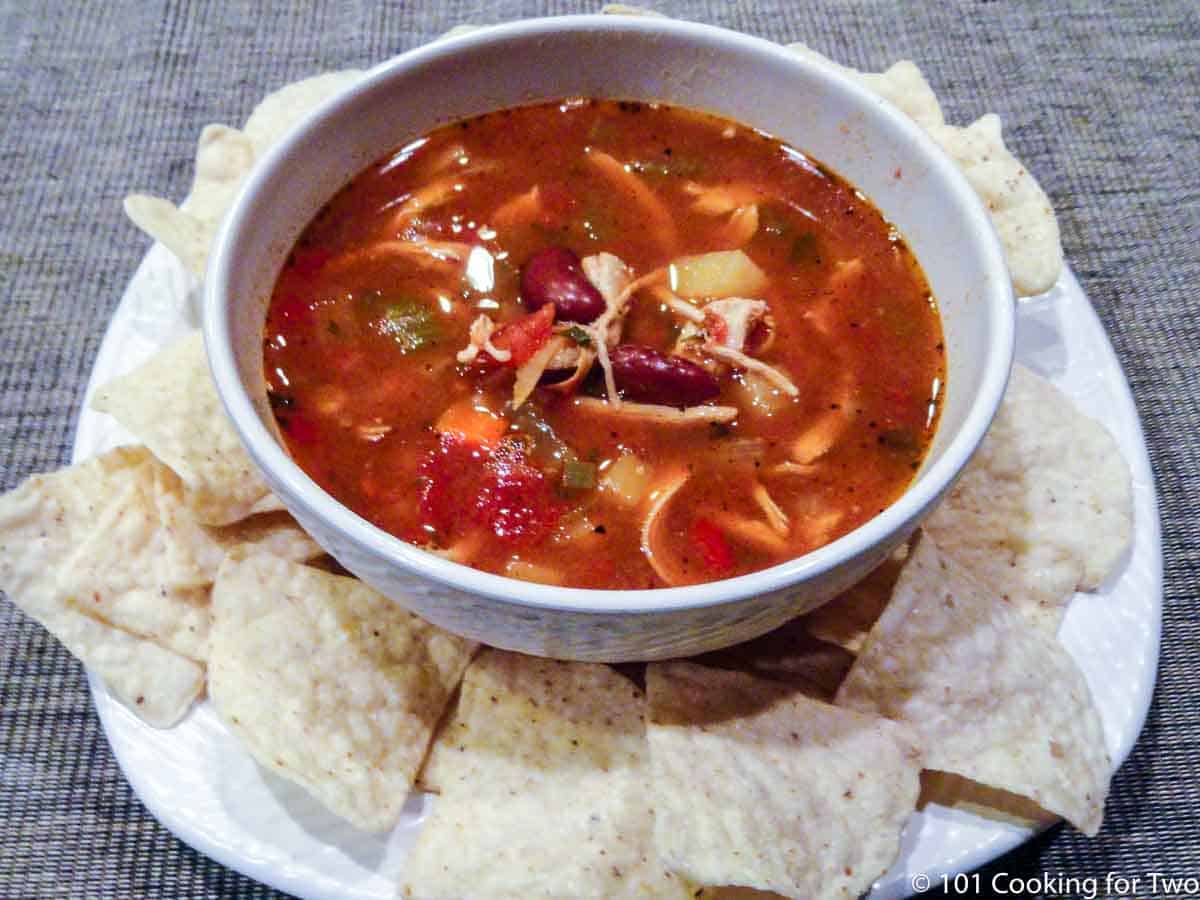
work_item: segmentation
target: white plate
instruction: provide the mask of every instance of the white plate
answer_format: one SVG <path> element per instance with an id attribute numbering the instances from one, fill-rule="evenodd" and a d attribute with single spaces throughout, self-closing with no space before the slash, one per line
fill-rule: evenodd
<path id="1" fill-rule="evenodd" d="M 175 728 L 161 732 L 145 725 L 111 697 L 96 677 L 89 678 L 96 707 L 117 760 L 141 800 L 158 819 L 185 842 L 227 866 L 306 900 L 392 898 L 409 849 L 432 799 L 414 793 L 393 833 L 381 836 L 358 831 L 325 810 L 299 788 L 258 767 L 223 726 L 209 703 L 201 703 Z M 1117 575 L 1099 594 L 1078 596 L 1070 607 L 1060 636 L 1085 673 L 1100 712 L 1110 753 L 1118 763 L 1127 757 L 1144 722 L 1155 678 L 1161 625 L 1162 561 L 1159 523 L 1148 455 L 1129 387 L 1101 324 L 1072 273 L 1066 271 L 1053 292 L 1020 305 L 1017 338 L 1018 359 L 1052 380 L 1113 432 L 1133 472 L 1135 535 L 1132 551 Z M 156 244 L 135 273 L 104 339 L 86 392 L 133 367 L 169 341 L 197 325 L 197 286 L 168 251 Z M 924 876 L 936 888 L 944 875 L 973 870 L 1031 837 L 1030 831 L 932 805 L 913 815 L 905 831 L 900 859 L 875 885 L 873 900 L 907 896 Z M 110 418 L 84 409 L 78 424 L 73 459 L 79 460 L 130 439 Z"/>

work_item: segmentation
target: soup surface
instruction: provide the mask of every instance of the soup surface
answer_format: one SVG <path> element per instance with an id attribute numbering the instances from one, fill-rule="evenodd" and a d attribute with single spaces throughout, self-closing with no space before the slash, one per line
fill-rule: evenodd
<path id="1" fill-rule="evenodd" d="M 656 104 L 570 99 L 492 113 L 442 128 L 389 154 L 353 180 L 308 225 L 278 278 L 265 325 L 265 369 L 271 403 L 292 456 L 325 490 L 363 517 L 403 539 L 483 570 L 551 584 L 618 589 L 650 588 L 708 581 L 762 569 L 808 552 L 850 531 L 894 502 L 918 470 L 937 423 L 945 364 L 940 323 L 927 283 L 904 241 L 859 192 L 805 155 L 757 131 L 706 115 Z"/>

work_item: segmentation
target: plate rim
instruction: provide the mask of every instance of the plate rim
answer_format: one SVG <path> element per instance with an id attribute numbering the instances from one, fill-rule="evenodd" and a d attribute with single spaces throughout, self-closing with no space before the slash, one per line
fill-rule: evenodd
<path id="1" fill-rule="evenodd" d="M 1136 517 L 1137 495 L 1135 491 L 1134 541 L 1149 541 L 1145 553 L 1153 555 L 1152 577 L 1154 625 L 1146 649 L 1147 677 L 1141 682 L 1136 704 L 1136 728 L 1129 726 L 1117 748 L 1109 747 L 1115 773 L 1128 757 L 1144 729 L 1156 685 L 1161 647 L 1164 571 L 1161 519 L 1149 450 L 1129 380 L 1095 308 L 1071 268 L 1066 263 L 1057 285 L 1045 296 L 1018 301 L 1017 319 L 1062 294 L 1076 294 L 1100 359 L 1121 377 L 1104 382 L 1118 394 L 1112 419 L 1123 422 L 1139 452 L 1126 459 L 1135 486 L 1140 481 L 1149 486 L 1149 521 Z M 122 329 L 134 312 L 142 282 L 165 273 L 167 285 L 176 292 L 177 320 L 163 322 L 167 333 L 155 342 L 163 347 L 183 325 L 189 329 L 199 325 L 193 302 L 200 285 L 166 248 L 156 242 L 141 259 L 107 325 L 93 364 L 76 419 L 71 455 L 72 464 L 107 448 L 112 442 L 96 435 L 102 424 L 111 432 L 121 432 L 88 406 L 97 387 L 141 361 L 135 353 L 123 356 Z M 92 699 L 113 756 L 137 797 L 156 820 L 180 840 L 224 866 L 270 886 L 308 900 L 331 900 L 336 895 L 314 889 L 310 878 L 295 870 L 281 870 L 280 864 L 237 852 L 235 847 L 219 843 L 159 799 L 144 771 L 122 755 L 116 729 L 130 726 L 148 729 L 115 701 L 96 675 L 86 672 Z M 990 826 L 991 836 L 965 853 L 916 872 L 906 868 L 904 854 L 877 880 L 868 896 L 871 900 L 892 900 L 912 895 L 917 874 L 927 876 L 935 888 L 943 877 L 969 872 L 1006 854 L 1055 823 L 1034 830 L 969 816 Z M 905 836 L 922 812 L 915 811 L 905 828 Z"/>

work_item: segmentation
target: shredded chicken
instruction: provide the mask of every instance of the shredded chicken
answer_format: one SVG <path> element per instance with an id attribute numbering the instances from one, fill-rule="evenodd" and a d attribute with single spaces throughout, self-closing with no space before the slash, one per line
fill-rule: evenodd
<path id="1" fill-rule="evenodd" d="M 791 529 L 789 517 L 778 505 L 764 486 L 760 482 L 756 482 L 752 490 L 752 495 L 764 513 L 768 525 L 777 533 L 785 537 L 789 534 Z"/>
<path id="2" fill-rule="evenodd" d="M 746 342 L 755 324 L 761 321 L 770 322 L 768 305 L 762 300 L 738 297 L 711 300 L 701 310 L 676 297 L 675 302 L 667 301 L 668 308 L 686 320 L 675 345 L 675 353 L 693 358 L 704 353 L 720 361 L 762 376 L 789 396 L 798 396 L 799 390 L 787 375 L 778 369 L 745 353 Z M 695 313 L 700 313 L 701 321 L 697 322 Z"/>
<path id="3" fill-rule="evenodd" d="M 419 265 L 430 266 L 464 262 L 472 249 L 470 245 L 462 242 L 419 239 L 401 240 L 397 238 L 379 241 L 365 248 L 348 252 L 329 261 L 325 266 L 326 271 L 335 272 L 350 268 L 361 263 L 375 260 L 383 256 L 402 256 Z"/>
<path id="4" fill-rule="evenodd" d="M 631 298 L 638 290 L 663 280 L 668 275 L 665 267 L 654 270 L 634 280 L 625 263 L 613 254 L 601 253 L 581 260 L 585 274 L 605 299 L 607 309 L 593 322 L 581 327 L 590 335 L 596 352 L 596 358 L 603 370 L 607 397 L 613 406 L 619 408 L 622 402 L 617 392 L 608 349 L 619 341 L 621 326 Z"/>
<path id="5" fill-rule="evenodd" d="M 737 418 L 739 412 L 736 407 L 712 405 L 698 405 L 680 409 L 675 407 L 653 404 L 623 402 L 618 406 L 603 399 L 592 397 L 577 397 L 574 402 L 579 406 L 591 412 L 645 421 L 653 421 L 659 424 L 684 426 L 711 423 L 728 423 Z"/>
<path id="6" fill-rule="evenodd" d="M 491 343 L 491 338 L 496 329 L 495 323 L 486 315 L 480 315 L 472 323 L 469 330 L 469 344 L 455 356 L 457 361 L 465 364 L 473 362 L 482 350 L 498 362 L 508 362 L 511 358 L 511 352 L 496 347 Z"/>
<path id="7" fill-rule="evenodd" d="M 712 300 L 703 307 L 703 318 L 705 329 L 710 341 L 736 351 L 744 351 L 752 327 L 767 316 L 768 307 L 765 301 L 738 297 Z"/>
<path id="8" fill-rule="evenodd" d="M 790 396 L 797 396 L 800 392 L 793 382 L 782 371 L 744 353 L 721 345 L 706 342 L 701 346 L 704 351 L 720 359 L 733 365 L 762 376 Z"/>
<path id="9" fill-rule="evenodd" d="M 633 279 L 632 272 L 619 257 L 606 252 L 582 258 L 581 263 L 585 276 L 597 289 L 606 302 L 606 312 L 591 324 L 567 322 L 556 323 L 555 330 L 560 334 L 575 329 L 585 332 L 592 346 L 583 346 L 574 342 L 564 342 L 545 368 L 549 371 L 575 370 L 570 377 L 549 387 L 564 393 L 572 392 L 587 374 L 596 359 L 602 344 L 605 350 L 619 343 L 626 306 L 617 309 L 623 290 Z"/>

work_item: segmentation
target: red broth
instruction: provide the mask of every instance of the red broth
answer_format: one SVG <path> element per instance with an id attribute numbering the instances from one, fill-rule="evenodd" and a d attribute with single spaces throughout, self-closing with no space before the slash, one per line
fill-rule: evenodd
<path id="1" fill-rule="evenodd" d="M 935 430 L 945 374 L 940 318 L 926 281 L 905 242 L 862 194 L 814 160 L 762 133 L 711 116 L 655 104 L 572 99 L 497 112 L 446 126 L 389 154 L 351 181 L 307 226 L 277 280 L 265 328 L 265 371 L 277 422 L 294 459 L 325 490 L 364 518 L 405 540 L 483 570 L 535 581 L 590 588 L 639 589 L 716 580 L 776 565 L 834 540 L 882 511 L 903 492 L 920 466 Z"/>

